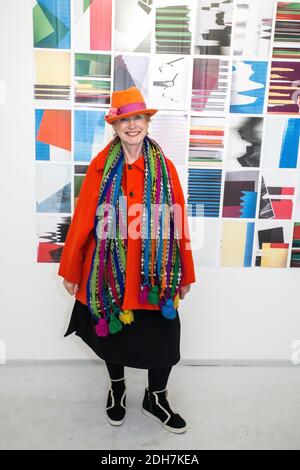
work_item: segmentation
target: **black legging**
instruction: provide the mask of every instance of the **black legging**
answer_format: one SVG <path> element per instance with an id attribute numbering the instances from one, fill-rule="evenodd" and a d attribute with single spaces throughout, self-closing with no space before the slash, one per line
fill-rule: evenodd
<path id="1" fill-rule="evenodd" d="M 158 391 L 163 390 L 166 388 L 168 380 L 172 367 L 162 369 L 148 369 L 148 385 L 150 391 Z M 106 362 L 108 372 L 111 379 L 118 379 L 124 377 L 124 366 L 120 365 L 113 364 Z"/>

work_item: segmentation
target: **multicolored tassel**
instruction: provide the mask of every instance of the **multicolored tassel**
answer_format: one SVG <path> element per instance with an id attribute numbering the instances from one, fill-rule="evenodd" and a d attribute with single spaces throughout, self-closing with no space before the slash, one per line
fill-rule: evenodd
<path id="1" fill-rule="evenodd" d="M 147 303 L 148 299 L 149 291 L 149 286 L 145 285 L 142 285 L 139 294 L 139 301 L 142 303 Z"/>
<path id="2" fill-rule="evenodd" d="M 113 314 L 110 316 L 109 327 L 109 332 L 113 334 L 117 333 L 122 330 L 122 324 L 118 318 L 117 318 L 115 314 Z"/>
<path id="3" fill-rule="evenodd" d="M 159 286 L 157 285 L 153 285 L 151 289 L 148 296 L 148 302 L 155 305 L 159 305 L 159 301 L 160 299 L 159 295 L 160 291 L 159 290 Z"/>
<path id="4" fill-rule="evenodd" d="M 161 311 L 163 316 L 168 319 L 172 319 L 176 318 L 177 313 L 174 307 L 173 301 L 170 297 L 162 307 Z"/>
<path id="5" fill-rule="evenodd" d="M 104 318 L 100 318 L 95 328 L 95 333 L 96 331 L 97 336 L 104 337 L 108 336 L 109 332 L 109 328 L 107 323 L 105 319 Z"/>
<path id="6" fill-rule="evenodd" d="M 134 320 L 134 315 L 132 310 L 125 310 L 121 312 L 119 316 L 119 320 L 124 324 L 131 324 Z"/>
<path id="7" fill-rule="evenodd" d="M 178 309 L 179 305 L 179 293 L 175 296 L 174 303 L 174 308 L 177 309 Z"/>

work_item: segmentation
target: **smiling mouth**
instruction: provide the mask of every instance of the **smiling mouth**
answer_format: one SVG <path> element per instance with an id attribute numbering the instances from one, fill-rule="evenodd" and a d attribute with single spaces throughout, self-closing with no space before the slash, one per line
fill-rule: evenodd
<path id="1" fill-rule="evenodd" d="M 126 132 L 126 134 L 133 137 L 138 135 L 140 132 L 141 131 L 137 131 L 135 132 Z"/>

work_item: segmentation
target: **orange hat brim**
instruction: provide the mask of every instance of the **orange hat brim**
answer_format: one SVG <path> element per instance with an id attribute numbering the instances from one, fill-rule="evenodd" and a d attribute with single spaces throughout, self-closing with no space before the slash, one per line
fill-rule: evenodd
<path id="1" fill-rule="evenodd" d="M 159 109 L 144 109 L 142 110 L 133 111 L 131 112 L 122 114 L 117 116 L 111 117 L 110 118 L 107 114 L 105 117 L 106 122 L 110 124 L 111 124 L 114 122 L 123 118 L 135 115 L 141 115 L 148 114 L 151 116 L 155 114 L 158 110 Z"/>

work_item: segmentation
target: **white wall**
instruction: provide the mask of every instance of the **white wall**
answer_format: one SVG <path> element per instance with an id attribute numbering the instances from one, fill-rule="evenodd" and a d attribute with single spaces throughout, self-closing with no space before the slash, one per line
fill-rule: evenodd
<path id="1" fill-rule="evenodd" d="M 34 130 L 33 93 L 34 73 L 32 38 L 32 0 L 0 0 L 0 79 L 6 87 L 5 103 L 0 105 L 1 135 L 0 143 L 2 168 L 1 189 L 1 291 L 0 340 L 6 343 L 7 359 L 51 359 L 96 358 L 94 354 L 76 336 L 62 337 L 66 329 L 74 300 L 64 290 L 61 278 L 57 276 L 58 264 L 44 264 L 36 262 L 36 241 Z M 197 281 L 188 297 L 181 303 L 182 341 L 182 360 L 207 360 L 246 359 L 290 359 L 293 341 L 300 339 L 300 310 L 298 294 L 300 271 L 296 269 L 259 269 L 203 268 L 200 264 L 197 268 Z M 3 85 L 0 81 L 0 98 Z"/>

